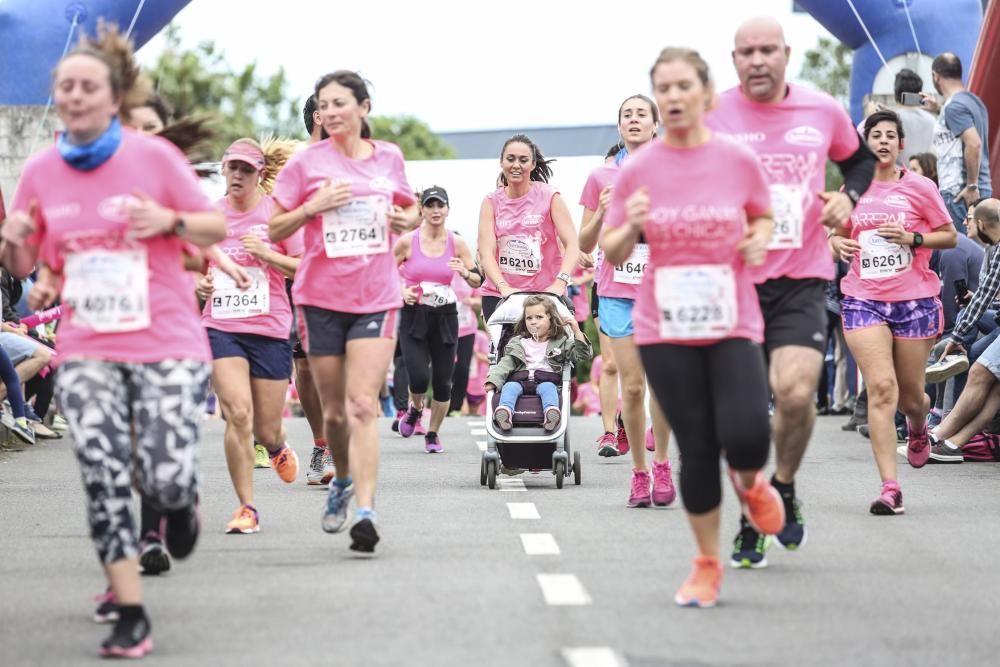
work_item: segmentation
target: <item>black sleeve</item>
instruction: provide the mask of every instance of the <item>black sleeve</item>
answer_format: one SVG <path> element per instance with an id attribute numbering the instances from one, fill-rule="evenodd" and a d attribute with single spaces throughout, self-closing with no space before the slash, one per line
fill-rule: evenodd
<path id="1" fill-rule="evenodd" d="M 3 304 L 2 317 L 3 321 L 18 324 L 20 320 L 15 308 L 16 303 L 20 300 L 21 295 L 20 282 L 16 280 L 10 272 L 4 270 L 0 279 L 0 291 L 2 291 Z M 15 281 L 18 289 L 15 290 Z"/>
<path id="2" fill-rule="evenodd" d="M 876 163 L 876 159 L 862 138 L 857 150 L 845 160 L 836 162 L 844 179 L 844 190 L 855 204 L 869 187 L 874 175 Z"/>

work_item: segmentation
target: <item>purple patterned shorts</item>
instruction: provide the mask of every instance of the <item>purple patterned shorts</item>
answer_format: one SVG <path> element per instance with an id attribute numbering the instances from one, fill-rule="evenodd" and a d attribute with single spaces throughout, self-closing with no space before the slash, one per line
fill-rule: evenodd
<path id="1" fill-rule="evenodd" d="M 883 325 L 888 326 L 893 336 L 899 338 L 926 339 L 937 338 L 943 331 L 943 307 L 937 296 L 907 301 L 890 302 L 871 300 L 845 296 L 840 304 L 844 329 L 848 331 Z"/>

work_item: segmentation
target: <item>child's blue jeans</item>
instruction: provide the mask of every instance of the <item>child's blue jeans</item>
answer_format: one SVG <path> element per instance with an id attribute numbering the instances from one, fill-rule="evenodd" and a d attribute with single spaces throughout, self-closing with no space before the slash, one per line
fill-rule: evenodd
<path id="1" fill-rule="evenodd" d="M 508 381 L 502 386 L 499 405 L 509 408 L 513 414 L 517 399 L 523 394 L 523 387 L 519 382 L 513 381 Z M 551 382 L 543 382 L 536 385 L 536 393 L 539 397 L 544 411 L 551 407 L 558 407 L 559 403 L 558 390 L 555 384 Z"/>

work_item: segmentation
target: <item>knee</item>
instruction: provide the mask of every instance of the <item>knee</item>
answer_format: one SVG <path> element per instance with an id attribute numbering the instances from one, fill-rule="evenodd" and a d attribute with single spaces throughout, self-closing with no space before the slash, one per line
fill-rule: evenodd
<path id="1" fill-rule="evenodd" d="M 867 383 L 869 396 L 868 400 L 870 409 L 889 408 L 894 408 L 899 399 L 898 394 L 898 386 L 894 378 L 890 377 L 884 377 L 871 380 Z"/>
<path id="2" fill-rule="evenodd" d="M 339 428 L 346 425 L 347 419 L 346 407 L 342 402 L 338 403 L 330 402 L 323 402 L 323 414 L 325 423 L 332 428 Z"/>
<path id="3" fill-rule="evenodd" d="M 601 371 L 602 375 L 611 378 L 616 378 L 618 374 L 618 369 L 616 364 L 613 359 L 607 358 L 609 359 L 605 359 Z"/>
<path id="4" fill-rule="evenodd" d="M 243 432 L 251 429 L 252 412 L 250 406 L 241 404 L 224 404 L 223 410 L 227 425 L 241 432 Z"/>
<path id="5" fill-rule="evenodd" d="M 900 394 L 898 402 L 898 409 L 903 412 L 909 414 L 922 411 L 924 407 L 925 394 L 921 391 L 906 395 Z"/>
<path id="6" fill-rule="evenodd" d="M 39 344 L 32 356 L 37 359 L 41 360 L 43 363 L 47 364 L 52 360 L 53 352 L 51 349 L 44 345 Z"/>
<path id="7" fill-rule="evenodd" d="M 717 508 L 721 502 L 721 484 L 719 471 L 718 460 L 709 461 L 699 461 L 693 465 L 691 461 L 685 460 L 680 472 L 680 486 L 683 504 L 686 510 L 692 514 L 703 514 Z"/>
<path id="8" fill-rule="evenodd" d="M 376 401 L 371 396 L 365 395 L 359 395 L 357 396 L 349 396 L 347 400 L 347 416 L 349 421 L 360 423 L 368 423 L 372 422 L 376 419 L 378 414 Z"/>
<path id="9" fill-rule="evenodd" d="M 785 379 L 787 380 L 777 384 L 774 388 L 775 404 L 778 409 L 786 413 L 803 413 L 813 409 L 817 382 L 813 382 L 808 378 L 797 377 Z"/>
<path id="10" fill-rule="evenodd" d="M 632 382 L 625 384 L 622 388 L 622 399 L 624 403 L 629 403 L 633 404 L 641 402 L 644 397 L 645 387 L 643 382 Z"/>
<path id="11" fill-rule="evenodd" d="M 969 370 L 967 385 L 985 389 L 993 385 L 997 380 L 993 373 L 982 364 L 975 362 Z"/>

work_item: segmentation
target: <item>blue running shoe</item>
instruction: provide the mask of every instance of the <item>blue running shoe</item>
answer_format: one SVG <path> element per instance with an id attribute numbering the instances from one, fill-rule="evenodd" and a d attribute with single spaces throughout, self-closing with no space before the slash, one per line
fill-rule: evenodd
<path id="1" fill-rule="evenodd" d="M 349 483 L 345 486 L 338 485 L 335 479 L 330 484 L 330 489 L 322 520 L 322 527 L 325 532 L 332 533 L 341 532 L 346 525 L 349 505 L 354 493 L 353 483 Z"/>
<path id="2" fill-rule="evenodd" d="M 800 509 L 800 501 L 793 495 L 779 492 L 782 498 L 785 510 L 786 522 L 781 531 L 774 536 L 777 542 L 784 548 L 791 551 L 803 547 L 806 543 L 808 535 Z"/>
<path id="3" fill-rule="evenodd" d="M 732 568 L 759 569 L 768 566 L 765 553 L 769 544 L 769 537 L 756 531 L 745 518 L 741 517 L 741 529 L 734 542 L 734 548 L 731 558 L 730 564 Z"/>

